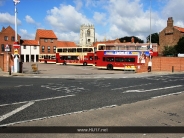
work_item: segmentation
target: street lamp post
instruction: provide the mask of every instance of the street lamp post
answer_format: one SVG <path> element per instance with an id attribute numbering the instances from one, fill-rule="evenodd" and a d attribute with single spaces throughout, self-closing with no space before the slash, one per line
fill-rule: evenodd
<path id="1" fill-rule="evenodd" d="M 150 1 L 150 48 L 152 48 L 151 37 L 151 0 Z"/>
<path id="2" fill-rule="evenodd" d="M 15 7 L 15 43 L 13 44 L 16 44 L 12 46 L 14 46 L 14 72 L 17 73 L 18 73 L 19 69 L 19 63 L 18 48 L 20 47 L 17 47 L 17 43 L 19 46 L 18 42 L 17 33 L 17 10 L 16 6 L 19 2 L 20 4 L 20 0 L 13 0 Z M 15 52 L 16 50 L 16 54 Z"/>

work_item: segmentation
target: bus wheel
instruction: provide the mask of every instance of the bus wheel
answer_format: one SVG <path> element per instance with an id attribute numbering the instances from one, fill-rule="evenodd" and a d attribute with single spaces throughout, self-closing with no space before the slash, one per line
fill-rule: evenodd
<path id="1" fill-rule="evenodd" d="M 108 64 L 107 66 L 107 70 L 113 70 L 113 65 L 112 64 Z"/>
<path id="2" fill-rule="evenodd" d="M 63 65 L 66 65 L 66 62 L 63 62 Z"/>
<path id="3" fill-rule="evenodd" d="M 83 66 L 87 66 L 87 63 L 85 62 L 84 61 Z"/>

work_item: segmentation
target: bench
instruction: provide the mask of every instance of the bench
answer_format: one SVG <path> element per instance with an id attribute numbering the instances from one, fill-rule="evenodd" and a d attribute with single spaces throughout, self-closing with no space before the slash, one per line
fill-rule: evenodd
<path id="1" fill-rule="evenodd" d="M 38 73 L 38 66 L 36 64 L 32 64 L 31 67 L 32 67 L 32 71 L 35 73 Z"/>

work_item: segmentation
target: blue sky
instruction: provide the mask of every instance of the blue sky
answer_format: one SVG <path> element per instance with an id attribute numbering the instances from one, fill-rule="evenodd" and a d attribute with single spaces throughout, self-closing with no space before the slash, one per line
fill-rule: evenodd
<path id="1" fill-rule="evenodd" d="M 146 37 L 150 34 L 150 1 L 151 1 L 151 33 L 159 32 L 166 27 L 168 17 L 173 17 L 174 23 L 175 26 L 184 27 L 184 0 L 24 0 L 20 0 L 20 2 L 17 6 L 18 14 L 17 13 L 18 23 L 18 33 L 22 39 L 35 39 L 36 29 L 42 29 L 53 30 L 57 36 L 59 40 L 68 41 L 73 41 L 79 44 L 79 40 L 80 26 L 83 24 L 93 24 L 95 27 L 95 34 L 98 41 L 102 41 L 106 37 L 107 40 L 110 40 L 127 36 L 136 36 L 146 41 Z M 13 29 L 15 27 L 14 22 L 15 15 L 14 10 L 14 5 L 13 0 L 0 0 L 0 27 L 6 27 L 10 25 Z"/>

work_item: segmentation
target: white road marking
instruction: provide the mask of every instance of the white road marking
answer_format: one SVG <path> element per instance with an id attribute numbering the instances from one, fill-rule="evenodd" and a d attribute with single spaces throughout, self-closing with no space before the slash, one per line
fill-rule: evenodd
<path id="1" fill-rule="evenodd" d="M 0 107 L 10 105 L 20 104 L 30 102 L 34 102 L 43 101 L 55 99 L 63 98 L 67 97 L 76 96 L 74 95 L 66 95 L 64 96 L 52 97 L 50 98 L 40 99 L 28 101 L 19 102 L 7 104 L 0 105 Z"/>
<path id="2" fill-rule="evenodd" d="M 127 88 L 135 87 L 140 86 L 151 85 L 153 83 L 148 83 L 146 84 L 136 85 L 125 87 L 115 88 L 110 90 L 118 90 L 119 88 L 119 90 Z"/>
<path id="3" fill-rule="evenodd" d="M 33 86 L 33 84 L 29 84 L 31 85 L 18 85 L 14 87 L 18 87 L 29 86 Z"/>
<path id="4" fill-rule="evenodd" d="M 138 93 L 142 92 L 155 91 L 159 90 L 168 89 L 179 87 L 182 87 L 184 85 L 177 85 L 175 86 L 165 87 L 153 89 L 143 90 L 128 90 L 122 93 L 127 93 L 136 92 L 140 92 Z"/>
<path id="5" fill-rule="evenodd" d="M 26 104 L 8 113 L 4 115 L 0 116 L 0 122 L 9 117 L 21 111 L 22 110 L 23 110 L 28 107 L 32 105 L 33 103 L 34 105 L 34 102 L 30 102 Z"/>
<path id="6" fill-rule="evenodd" d="M 152 97 L 153 99 L 163 97 L 174 95 L 180 94 L 184 92 L 184 91 L 180 92 L 172 93 L 164 95 L 163 95 Z"/>
<path id="7" fill-rule="evenodd" d="M 27 120 L 16 122 L 11 123 L 7 124 L 0 125 L 0 127 L 4 126 L 8 126 L 17 124 L 29 122 L 43 120 L 44 119 L 48 119 L 52 118 L 59 117 L 67 115 L 76 114 L 85 112 L 89 111 L 100 110 L 107 108 L 113 108 L 117 106 L 118 105 L 109 105 L 111 106 L 106 106 L 99 108 L 94 108 L 92 109 L 79 111 L 73 112 L 62 114 L 56 115 L 45 117 L 39 118 L 28 120 Z"/>

